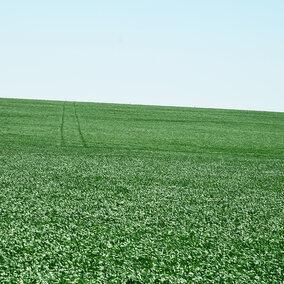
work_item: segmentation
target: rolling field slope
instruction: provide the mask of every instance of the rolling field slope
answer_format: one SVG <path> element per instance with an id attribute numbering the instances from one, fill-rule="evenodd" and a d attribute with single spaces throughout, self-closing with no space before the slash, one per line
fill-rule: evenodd
<path id="1" fill-rule="evenodd" d="M 0 99 L 0 283 L 126 283 L 201 283 L 279 283 L 283 282 L 284 219 L 284 113 L 148 106 L 9 99 Z"/>

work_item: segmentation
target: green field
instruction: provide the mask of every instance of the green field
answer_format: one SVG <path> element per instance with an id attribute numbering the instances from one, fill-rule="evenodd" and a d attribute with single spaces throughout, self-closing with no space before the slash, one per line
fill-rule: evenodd
<path id="1" fill-rule="evenodd" d="M 211 109 L 147 106 L 10 99 L 0 99 L 0 283 L 132 283 L 281 283 L 284 278 L 283 262 L 284 242 L 284 113 Z"/>

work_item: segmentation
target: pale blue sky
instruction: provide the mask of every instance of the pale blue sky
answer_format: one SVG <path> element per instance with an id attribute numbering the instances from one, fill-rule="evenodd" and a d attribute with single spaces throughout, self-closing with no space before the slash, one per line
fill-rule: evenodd
<path id="1" fill-rule="evenodd" d="M 117 1 L 57 0 L 40 1 L 22 0 L 1 1 L 0 8 L 0 97 L 32 98 L 105 102 L 167 105 L 284 111 L 284 0 L 197 0 L 193 1 L 171 0 Z"/>

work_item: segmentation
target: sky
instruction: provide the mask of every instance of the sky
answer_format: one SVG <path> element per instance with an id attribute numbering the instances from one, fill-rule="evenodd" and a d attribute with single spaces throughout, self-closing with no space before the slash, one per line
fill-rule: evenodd
<path id="1" fill-rule="evenodd" d="M 0 97 L 13 98 L 27 98 L 158 105 L 278 111 L 284 112 L 284 0 L 146 0 L 141 1 L 127 0 L 104 1 L 88 0 L 50 0 L 46 1 L 30 0 L 10 0 L 0 2 Z"/>

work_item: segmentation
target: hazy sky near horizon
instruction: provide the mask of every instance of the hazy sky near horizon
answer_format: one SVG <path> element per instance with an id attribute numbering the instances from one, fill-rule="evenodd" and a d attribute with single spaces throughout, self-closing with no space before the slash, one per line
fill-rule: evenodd
<path id="1" fill-rule="evenodd" d="M 0 8 L 0 97 L 30 98 L 142 104 L 224 108 L 284 111 L 284 1 L 280 0 L 197 0 L 146 0 L 142 1 L 124 0 L 117 1 L 76 0 L 47 1 L 25 0 L 1 1 Z"/>

